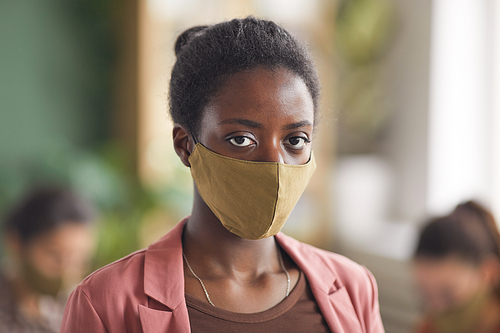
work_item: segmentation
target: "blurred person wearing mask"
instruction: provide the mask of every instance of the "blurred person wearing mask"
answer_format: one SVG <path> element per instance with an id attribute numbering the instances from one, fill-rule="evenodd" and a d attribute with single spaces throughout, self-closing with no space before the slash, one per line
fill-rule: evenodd
<path id="1" fill-rule="evenodd" d="M 418 287 L 427 306 L 427 314 L 416 332 L 423 333 L 500 333 L 500 257 L 499 244 L 500 236 L 495 220 L 490 212 L 473 200 L 457 206 L 451 214 L 431 220 L 422 230 L 413 262 L 413 267 Z"/>
<path id="2" fill-rule="evenodd" d="M 4 237 L 7 256 L 0 274 L 0 332 L 22 333 L 59 332 L 66 301 L 69 294 L 89 270 L 89 265 L 94 246 L 93 231 L 90 224 L 94 216 L 92 206 L 69 190 L 53 188 L 46 188 L 31 192 L 12 209 L 7 216 L 4 226 Z"/>

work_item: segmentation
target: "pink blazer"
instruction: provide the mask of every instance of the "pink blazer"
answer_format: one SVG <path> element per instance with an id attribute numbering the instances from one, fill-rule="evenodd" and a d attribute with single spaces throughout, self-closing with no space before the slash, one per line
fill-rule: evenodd
<path id="1" fill-rule="evenodd" d="M 146 249 L 141 250 L 98 270 L 86 278 L 71 295 L 65 310 L 64 318 L 60 332 L 75 333 L 134 332 L 159 333 L 190 332 L 190 325 L 184 293 L 184 280 L 181 238 L 185 219 L 170 232 Z M 331 331 L 337 333 L 351 333 L 366 332 L 375 333 L 384 332 L 379 312 L 378 298 L 376 282 L 370 272 L 365 268 L 340 255 L 321 250 L 293 239 L 281 233 L 275 236 L 279 244 L 291 257 L 306 276 L 318 305 Z"/>

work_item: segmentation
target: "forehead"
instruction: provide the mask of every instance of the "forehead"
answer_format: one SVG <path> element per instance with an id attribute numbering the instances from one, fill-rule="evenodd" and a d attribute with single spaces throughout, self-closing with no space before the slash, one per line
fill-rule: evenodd
<path id="1" fill-rule="evenodd" d="M 34 238 L 28 245 L 33 250 L 39 250 L 42 248 L 49 248 L 55 251 L 63 252 L 70 251 L 74 249 L 79 250 L 89 247 L 89 244 L 93 244 L 93 235 L 91 227 L 85 224 L 72 222 L 68 222 L 52 230 L 48 231 Z"/>
<path id="2" fill-rule="evenodd" d="M 244 71 L 231 75 L 217 94 L 209 103 L 203 112 L 203 119 L 233 117 L 258 118 L 262 121 L 270 121 L 285 118 L 299 118 L 313 122 L 314 118 L 314 104 L 310 93 L 301 77 L 286 69 L 280 68 L 272 70 L 265 68 L 258 68 Z"/>

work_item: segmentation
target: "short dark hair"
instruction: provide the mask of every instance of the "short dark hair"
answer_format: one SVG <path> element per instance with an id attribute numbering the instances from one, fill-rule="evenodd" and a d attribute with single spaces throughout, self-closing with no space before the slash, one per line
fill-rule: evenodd
<path id="1" fill-rule="evenodd" d="M 318 76 L 312 60 L 306 48 L 288 32 L 273 22 L 259 19 L 251 16 L 244 19 L 236 19 L 209 26 L 197 26 L 184 31 L 178 38 L 175 44 L 175 52 L 177 59 L 171 74 L 169 97 L 170 114 L 174 122 L 184 126 L 194 135 L 199 129 L 201 116 L 204 109 L 221 88 L 229 76 L 241 71 L 253 69 L 260 66 L 271 69 L 285 68 L 302 78 L 310 93 L 313 101 L 315 118 L 317 113 L 320 88 Z"/>
<path id="2" fill-rule="evenodd" d="M 56 229 L 61 226 L 69 223 L 88 224 L 93 220 L 94 214 L 94 210 L 91 204 L 68 189 L 56 188 L 41 188 L 33 190 L 29 193 L 15 206 L 8 212 L 4 227 L 4 231 L 16 234 L 20 239 L 25 244 L 42 234 Z"/>
<path id="3" fill-rule="evenodd" d="M 426 224 L 421 233 L 417 248 L 415 254 L 415 258 L 426 258 L 437 259 L 449 256 L 455 256 L 462 260 L 474 264 L 480 264 L 485 257 L 493 255 L 500 259 L 500 254 L 499 245 L 500 235 L 493 216 L 488 210 L 478 203 L 473 201 L 469 201 L 458 205 L 452 213 L 448 215 L 433 219 Z"/>

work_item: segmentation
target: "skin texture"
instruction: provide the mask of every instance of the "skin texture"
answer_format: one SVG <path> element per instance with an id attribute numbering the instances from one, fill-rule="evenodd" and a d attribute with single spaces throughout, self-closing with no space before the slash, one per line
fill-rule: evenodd
<path id="1" fill-rule="evenodd" d="M 413 264 L 414 275 L 416 278 L 417 286 L 421 293 L 428 309 L 430 313 L 435 314 L 458 307 L 468 301 L 475 293 L 484 291 L 493 293 L 495 287 L 500 276 L 500 264 L 497 258 L 486 258 L 478 266 L 464 261 L 454 256 L 448 256 L 440 259 L 420 258 L 416 259 Z M 488 332 L 500 324 L 500 303 L 497 297 L 492 296 L 489 300 L 482 314 L 480 322 L 476 324 L 475 332 Z"/>
<path id="2" fill-rule="evenodd" d="M 272 70 L 261 68 L 238 73 L 230 77 L 219 93 L 204 110 L 201 129 L 197 136 L 198 141 L 216 153 L 233 158 L 254 161 L 270 161 L 297 165 L 306 163 L 310 158 L 314 118 L 313 101 L 302 79 L 286 69 Z M 184 251 L 195 273 L 203 280 L 213 303 L 222 309 L 242 313 L 253 313 L 267 310 L 283 300 L 286 290 L 286 276 L 279 265 L 277 247 L 273 237 L 257 240 L 245 240 L 227 231 L 201 198 L 195 187 L 192 215 L 186 225 L 183 236 Z M 175 150 L 185 165 L 189 167 L 188 157 L 193 150 L 195 142 L 186 129 L 175 123 L 173 133 Z M 199 283 L 185 266 L 185 291 L 201 300 L 207 300 Z M 290 274 L 292 287 L 297 283 L 299 272 L 292 261 L 282 252 L 285 265 Z"/>
<path id="3" fill-rule="evenodd" d="M 89 264 L 94 246 L 94 239 L 92 230 L 86 225 L 69 222 L 54 230 L 40 235 L 23 245 L 15 235 L 8 236 L 8 245 L 9 251 L 13 254 L 16 261 L 29 261 L 41 273 L 47 277 L 51 278 L 62 277 L 64 287 L 71 288 L 81 281 L 85 273 L 87 273 L 89 268 Z M 28 286 L 21 275 L 16 275 L 13 283 L 15 288 L 15 292 L 21 309 L 31 317 L 35 318 L 39 317 L 38 300 L 39 294 Z"/>

